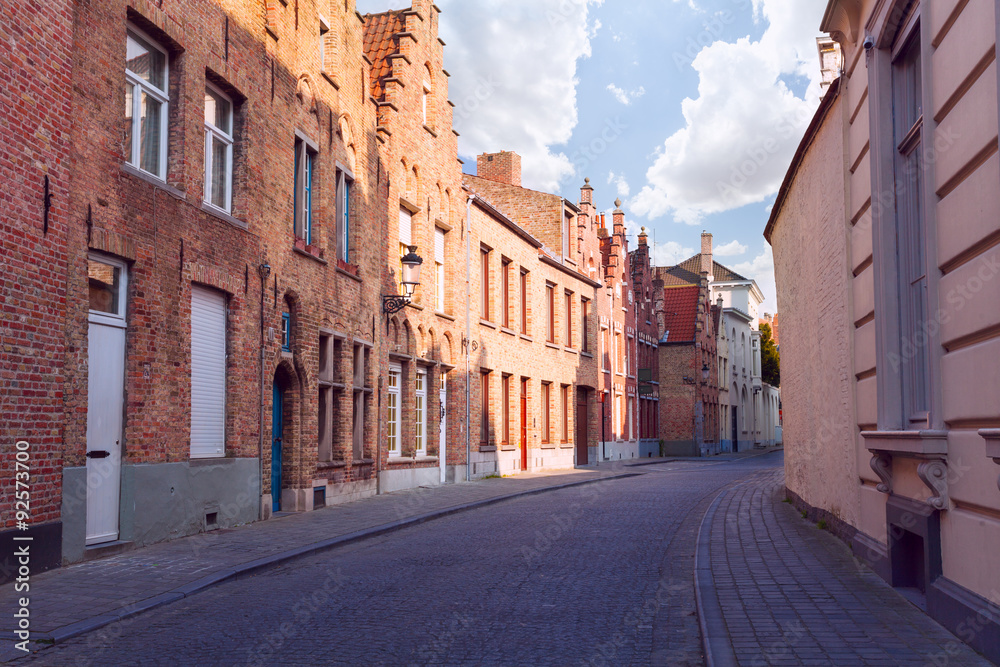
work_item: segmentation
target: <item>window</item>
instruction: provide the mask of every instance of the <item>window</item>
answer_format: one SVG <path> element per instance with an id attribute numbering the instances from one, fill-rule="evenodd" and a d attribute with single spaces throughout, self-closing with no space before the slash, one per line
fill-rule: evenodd
<path id="1" fill-rule="evenodd" d="M 629 440 L 634 439 L 634 428 L 633 411 L 634 399 L 630 396 L 627 400 L 627 406 L 626 415 L 627 425 L 626 427 Z M 708 414 L 707 411 L 702 414 Z"/>
<path id="2" fill-rule="evenodd" d="M 114 260 L 98 259 L 91 256 L 88 260 L 89 308 L 92 316 L 97 315 L 113 320 L 117 323 L 122 324 L 125 317 L 125 299 L 126 289 L 125 285 L 127 274 L 124 265 Z"/>
<path id="3" fill-rule="evenodd" d="M 625 339 L 624 362 L 624 369 L 625 375 L 630 376 L 631 363 L 631 352 L 632 346 L 629 339 L 627 338 Z"/>
<path id="4" fill-rule="evenodd" d="M 522 269 L 520 272 L 520 291 L 521 333 L 525 335 L 529 335 L 528 322 L 528 272 Z"/>
<path id="5" fill-rule="evenodd" d="M 564 316 L 565 330 L 564 335 L 566 347 L 573 347 L 572 318 L 572 308 L 573 296 L 572 292 L 566 291 L 564 295 Z"/>
<path id="6" fill-rule="evenodd" d="M 554 286 L 550 284 L 546 284 L 547 321 L 546 340 L 550 343 L 555 343 L 555 309 Z"/>
<path id="7" fill-rule="evenodd" d="M 320 65 L 320 71 L 324 72 L 328 71 L 326 48 L 327 35 L 330 30 L 330 26 L 327 20 L 321 15 L 319 17 L 319 43 Z"/>
<path id="8" fill-rule="evenodd" d="M 365 404 L 367 392 L 367 372 L 370 354 L 370 350 L 366 345 L 355 344 L 353 352 L 353 399 L 352 432 L 353 456 L 355 461 L 363 460 L 364 456 L 364 440 Z"/>
<path id="9" fill-rule="evenodd" d="M 281 347 L 283 352 L 291 352 L 292 337 L 291 316 L 290 312 L 282 312 L 281 329 Z"/>
<path id="10" fill-rule="evenodd" d="M 318 461 L 327 462 L 333 459 L 332 445 L 333 429 L 334 392 L 333 387 L 334 351 L 335 347 L 333 337 L 328 334 L 320 334 L 319 341 L 319 398 L 318 427 Z"/>
<path id="11" fill-rule="evenodd" d="M 503 387 L 502 401 L 503 419 L 504 426 L 502 444 L 506 445 L 511 442 L 511 423 L 510 412 L 511 406 L 510 402 L 511 398 L 511 387 L 512 377 L 509 375 L 504 375 L 502 379 Z"/>
<path id="12" fill-rule="evenodd" d="M 570 405 L 569 401 L 570 385 L 561 385 L 561 392 L 562 429 L 561 442 L 566 444 L 569 440 L 569 436 L 570 430 L 569 423 Z"/>
<path id="13" fill-rule="evenodd" d="M 489 420 L 490 402 L 489 379 L 489 371 L 481 371 L 481 418 L 480 443 L 484 445 L 489 444 Z"/>
<path id="14" fill-rule="evenodd" d="M 445 243 L 446 239 L 444 229 L 435 227 L 434 249 L 435 271 L 436 305 L 437 312 L 445 312 L 446 305 L 445 300 Z"/>
<path id="15" fill-rule="evenodd" d="M 422 115 L 423 123 L 425 126 L 429 125 L 429 101 L 431 90 L 430 83 L 425 80 L 422 86 Z"/>
<path id="16" fill-rule="evenodd" d="M 293 227 L 296 238 L 304 240 L 306 244 L 312 244 L 312 211 L 313 175 L 316 151 L 301 138 L 296 138 L 295 143 L 294 170 L 294 216 Z"/>
<path id="17" fill-rule="evenodd" d="M 590 353 L 591 349 L 589 339 L 590 300 L 581 297 L 581 350 L 586 353 Z"/>
<path id="18" fill-rule="evenodd" d="M 401 457 L 400 443 L 401 419 L 400 389 L 402 376 L 402 370 L 400 366 L 393 365 L 389 367 L 387 398 L 387 452 L 390 457 Z"/>
<path id="19" fill-rule="evenodd" d="M 510 288 L 511 260 L 504 258 L 502 261 L 502 287 L 501 320 L 502 327 L 510 328 Z"/>
<path id="20" fill-rule="evenodd" d="M 205 190 L 204 201 L 228 213 L 231 209 L 233 148 L 233 103 L 227 96 L 211 84 L 207 84 L 205 95 Z"/>
<path id="21" fill-rule="evenodd" d="M 351 212 L 351 195 L 353 188 L 353 179 L 343 170 L 337 169 L 336 196 L 336 238 L 337 250 L 336 255 L 337 259 L 346 263 L 350 263 L 351 237 L 350 216 Z"/>
<path id="22" fill-rule="evenodd" d="M 604 371 L 610 371 L 610 354 L 608 345 L 609 343 L 608 339 L 609 333 L 607 329 L 603 329 L 601 336 L 601 345 L 602 367 Z"/>
<path id="23" fill-rule="evenodd" d="M 398 272 L 398 278 L 397 282 L 402 290 L 402 258 L 409 252 L 408 248 L 412 243 L 412 213 L 407 209 L 401 206 L 399 216 L 399 233 L 400 255 L 400 262 L 397 268 Z"/>
<path id="24" fill-rule="evenodd" d="M 491 321 L 490 304 L 490 291 L 489 250 L 483 248 L 481 251 L 481 318 L 487 321 Z"/>
<path id="25" fill-rule="evenodd" d="M 892 81 L 894 168 L 896 176 L 896 214 L 895 227 L 898 257 L 898 296 L 900 319 L 900 341 L 922 341 L 926 336 L 928 273 L 927 269 L 926 234 L 923 206 L 924 188 L 922 149 L 923 128 L 920 35 L 918 27 L 902 37 L 903 45 L 892 64 Z M 927 425 L 930 404 L 929 385 L 928 344 L 911 344 L 904 346 L 900 365 L 902 385 L 903 426 Z M 755 348 L 754 364 L 758 360 Z"/>
<path id="26" fill-rule="evenodd" d="M 548 444 L 551 440 L 551 412 L 550 393 L 551 385 L 548 383 L 542 383 L 541 388 L 542 411 L 543 415 L 542 426 L 542 442 Z"/>
<path id="27" fill-rule="evenodd" d="M 125 100 L 125 124 L 124 153 L 129 164 L 162 179 L 166 177 L 167 130 L 169 97 L 168 90 L 168 57 L 166 52 L 138 30 L 130 26 L 127 33 Z"/>
<path id="28" fill-rule="evenodd" d="M 191 383 L 190 406 L 190 458 L 220 458 L 225 456 L 226 363 L 227 359 L 226 341 L 227 307 L 226 295 L 222 292 L 193 285 L 191 293 Z"/>
<path id="29" fill-rule="evenodd" d="M 415 403 L 415 449 L 418 456 L 426 455 L 427 410 L 427 373 L 425 369 L 418 369 L 416 376 Z"/>

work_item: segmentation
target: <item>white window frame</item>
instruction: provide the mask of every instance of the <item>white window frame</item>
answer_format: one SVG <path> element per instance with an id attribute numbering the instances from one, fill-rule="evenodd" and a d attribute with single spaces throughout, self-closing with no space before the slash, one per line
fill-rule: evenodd
<path id="1" fill-rule="evenodd" d="M 103 264 L 119 270 L 119 288 L 117 297 L 119 314 L 114 314 L 102 311 L 89 310 L 89 322 L 122 328 L 126 328 L 127 314 L 128 266 L 124 261 L 99 253 L 91 252 L 88 256 L 88 261 Z"/>
<path id="2" fill-rule="evenodd" d="M 414 433 L 415 441 L 415 450 L 417 456 L 425 456 L 427 449 L 427 406 L 427 386 L 428 376 L 426 368 L 418 368 L 416 372 L 415 391 L 415 429 Z"/>
<path id="3" fill-rule="evenodd" d="M 444 248 L 447 241 L 446 236 L 446 231 L 439 227 L 435 227 L 435 244 L 434 248 L 435 256 L 435 272 L 436 312 L 445 312 L 446 305 L 445 300 L 445 264 Z"/>
<path id="4" fill-rule="evenodd" d="M 232 203 L 233 179 L 233 149 L 235 129 L 235 121 L 234 104 L 232 98 L 211 82 L 206 81 L 206 88 L 226 100 L 229 104 L 229 124 L 231 131 L 227 133 L 205 117 L 205 161 L 204 165 L 205 177 L 205 187 L 204 202 L 214 208 L 220 208 L 212 202 L 213 194 L 212 187 L 212 172 L 213 166 L 212 142 L 213 138 L 219 139 L 226 147 L 226 171 L 225 175 L 226 191 L 225 206 L 221 209 L 227 213 L 231 213 Z"/>
<path id="5" fill-rule="evenodd" d="M 169 53 L 157 41 L 131 23 L 127 23 L 127 32 L 133 33 L 164 56 L 164 79 L 165 89 L 161 89 L 147 82 L 129 70 L 126 63 L 125 71 L 126 83 L 133 86 L 131 146 L 126 161 L 129 165 L 162 180 L 166 180 L 167 162 L 167 143 L 169 107 L 170 63 Z M 148 172 L 141 167 L 140 152 L 141 130 L 140 120 L 141 116 L 141 92 L 145 92 L 161 103 L 162 109 L 160 120 L 159 173 Z"/>
<path id="6" fill-rule="evenodd" d="M 390 365 L 388 370 L 387 391 L 387 453 L 390 458 L 398 458 L 402 456 L 402 451 L 400 446 L 402 406 L 401 402 L 402 367 L 397 365 Z M 395 386 L 392 385 L 395 378 Z"/>
<path id="7" fill-rule="evenodd" d="M 351 213 L 351 193 L 355 179 L 351 173 L 342 165 L 338 163 L 337 168 L 336 193 L 336 241 L 337 245 L 336 258 L 346 263 L 350 263 L 351 231 L 350 217 Z"/>

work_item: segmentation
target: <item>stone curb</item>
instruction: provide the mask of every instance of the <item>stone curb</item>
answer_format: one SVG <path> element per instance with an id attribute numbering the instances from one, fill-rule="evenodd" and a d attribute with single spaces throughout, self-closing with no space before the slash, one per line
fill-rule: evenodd
<path id="1" fill-rule="evenodd" d="M 699 528 L 695 551 L 694 570 L 695 596 L 704 653 L 707 667 L 724 666 L 737 664 L 726 623 L 718 600 L 711 568 L 710 548 L 711 528 L 715 514 L 724 496 L 734 489 L 751 480 L 746 480 L 732 485 L 719 492 L 706 512 Z"/>
<path id="2" fill-rule="evenodd" d="M 274 554 L 214 573 L 174 589 L 130 605 L 58 628 L 51 632 L 32 637 L 32 641 L 43 640 L 59 643 L 117 622 L 197 594 L 222 583 L 258 573 L 306 556 L 393 532 L 430 521 L 512 499 L 601 482 L 624 479 L 641 475 L 641 473 L 623 473 L 599 478 L 573 482 L 512 493 L 453 506 L 342 535 Z"/>

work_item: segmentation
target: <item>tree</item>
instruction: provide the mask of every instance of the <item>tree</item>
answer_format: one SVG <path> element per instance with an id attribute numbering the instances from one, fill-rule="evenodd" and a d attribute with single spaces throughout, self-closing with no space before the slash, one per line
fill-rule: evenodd
<path id="1" fill-rule="evenodd" d="M 771 326 L 764 322 L 760 327 L 761 335 L 761 349 L 762 381 L 775 387 L 780 387 L 780 361 L 779 352 L 772 338 L 772 333 Z"/>

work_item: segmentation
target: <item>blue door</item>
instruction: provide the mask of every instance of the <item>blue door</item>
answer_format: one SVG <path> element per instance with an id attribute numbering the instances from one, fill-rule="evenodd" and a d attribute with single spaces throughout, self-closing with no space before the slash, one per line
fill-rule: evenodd
<path id="1" fill-rule="evenodd" d="M 272 512 L 278 512 L 281 508 L 282 462 L 283 404 L 283 393 L 276 382 L 273 387 L 272 429 L 271 475 Z"/>

